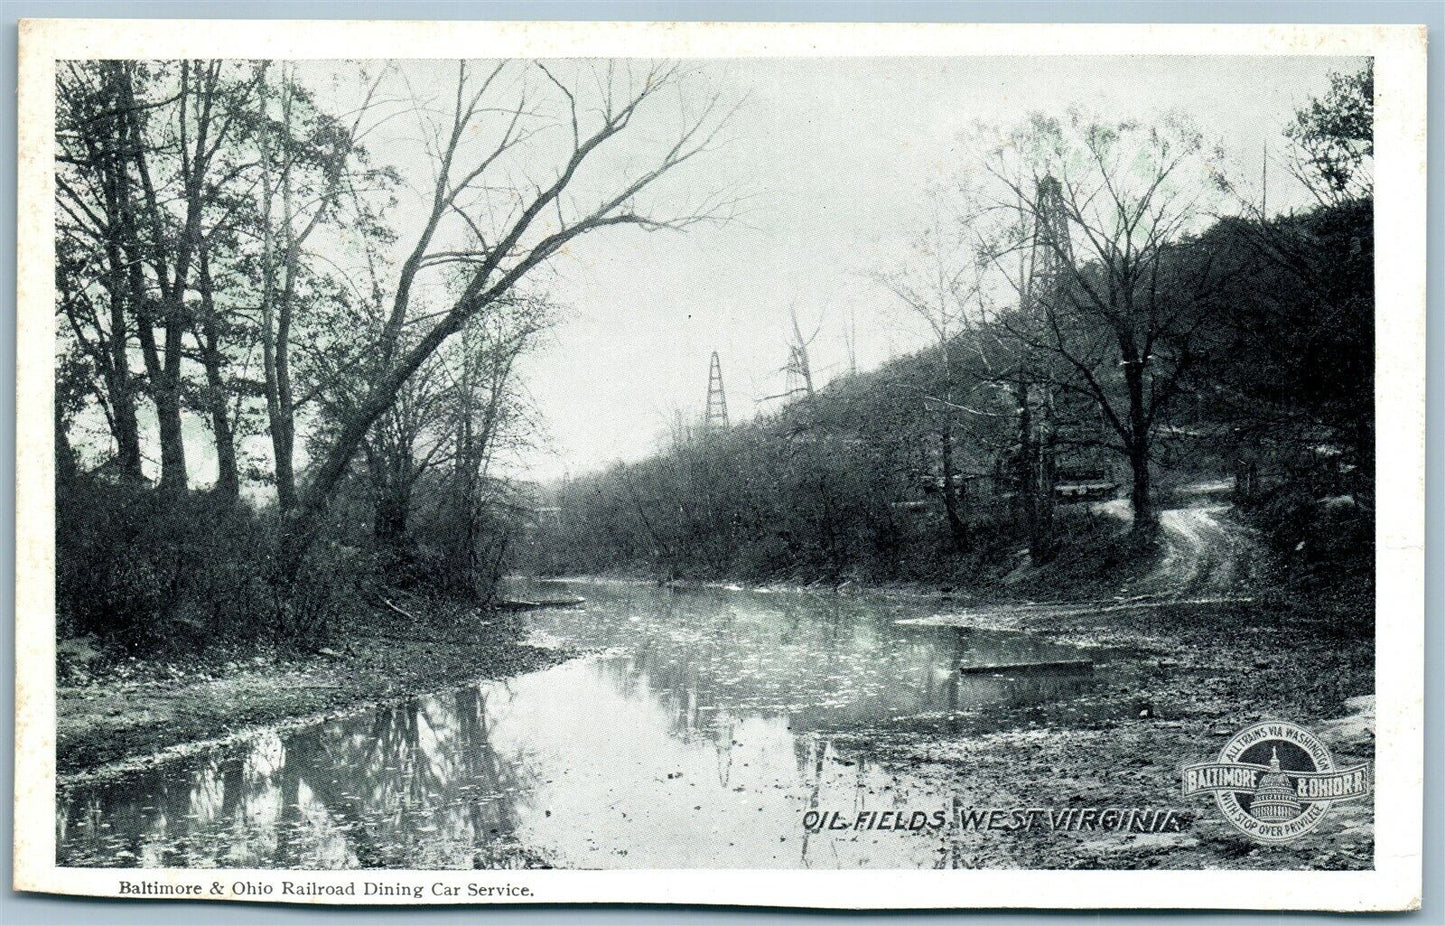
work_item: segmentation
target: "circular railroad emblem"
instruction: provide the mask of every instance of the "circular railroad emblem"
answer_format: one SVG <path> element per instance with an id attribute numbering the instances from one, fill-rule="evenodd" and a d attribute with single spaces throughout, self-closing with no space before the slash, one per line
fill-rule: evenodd
<path id="1" fill-rule="evenodd" d="M 1327 747 L 1309 731 L 1289 722 L 1265 721 L 1243 729 L 1226 743 L 1216 761 L 1192 764 L 1183 769 L 1183 790 L 1185 797 L 1211 792 L 1226 820 L 1251 838 L 1267 843 L 1286 843 L 1313 830 L 1325 817 L 1333 803 L 1368 796 L 1371 787 L 1369 763 L 1337 769 Z"/>

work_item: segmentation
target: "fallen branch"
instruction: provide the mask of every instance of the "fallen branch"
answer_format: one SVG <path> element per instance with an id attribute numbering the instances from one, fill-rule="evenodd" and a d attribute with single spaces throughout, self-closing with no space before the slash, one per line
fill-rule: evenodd
<path id="1" fill-rule="evenodd" d="M 550 608 L 565 608 L 578 607 L 586 603 L 586 599 L 581 597 L 573 597 L 562 599 L 545 599 L 536 601 L 522 600 L 503 600 L 495 603 L 494 608 L 501 611 L 523 611 Z"/>
<path id="2" fill-rule="evenodd" d="M 420 622 L 417 617 L 395 604 L 387 598 L 383 597 L 381 599 L 382 603 L 395 612 L 405 618 L 414 622 Z"/>

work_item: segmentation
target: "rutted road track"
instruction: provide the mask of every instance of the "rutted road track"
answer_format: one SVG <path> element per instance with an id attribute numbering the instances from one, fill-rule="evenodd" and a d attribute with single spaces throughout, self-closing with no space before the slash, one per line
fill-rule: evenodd
<path id="1" fill-rule="evenodd" d="M 1116 597 L 1086 601 L 1031 602 L 976 608 L 914 620 L 910 623 L 1013 629 L 1045 619 L 1100 615 L 1166 607 L 1222 604 L 1249 600 L 1246 587 L 1259 551 L 1249 529 L 1228 517 L 1229 505 L 1207 503 L 1196 506 L 1168 509 L 1160 512 L 1161 548 L 1156 566 Z M 1127 509 L 1111 504 L 1106 512 L 1128 518 Z"/>
<path id="2" fill-rule="evenodd" d="M 1160 594 L 1181 598 L 1210 594 L 1224 596 L 1233 594 L 1250 572 L 1250 555 L 1255 546 L 1246 528 L 1220 516 L 1230 510 L 1225 504 L 1164 510 L 1160 515 L 1160 525 L 1164 534 L 1164 554 L 1156 570 L 1143 580 L 1143 586 Z"/>

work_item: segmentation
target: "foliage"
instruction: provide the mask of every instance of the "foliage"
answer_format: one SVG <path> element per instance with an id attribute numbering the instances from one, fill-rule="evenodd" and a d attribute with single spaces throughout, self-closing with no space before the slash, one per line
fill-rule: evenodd
<path id="1" fill-rule="evenodd" d="M 916 581 L 986 585 L 1013 573 L 1032 538 L 1019 498 L 1017 412 L 1005 376 L 1016 317 L 958 323 L 943 342 L 869 372 L 839 379 L 765 418 L 677 444 L 651 458 L 559 484 L 538 499 L 548 514 L 517 548 L 517 566 L 552 573 L 600 572 L 787 582 Z M 1283 553 L 1314 531 L 1338 531 L 1338 549 L 1318 537 L 1308 543 L 1329 561 L 1369 562 L 1359 541 L 1373 493 L 1372 420 L 1372 236 L 1369 204 L 1352 203 L 1258 225 L 1233 218 L 1170 244 L 1158 257 L 1159 307 L 1177 318 L 1157 328 L 1150 348 L 1166 365 L 1171 400 L 1152 425 L 1151 472 L 1173 468 L 1192 479 L 1252 460 L 1269 499 L 1294 498 L 1299 509 L 1269 528 Z M 1059 504 L 1050 579 L 1088 584 L 1136 559 L 1142 537 L 1125 543 L 1108 520 L 1088 516 L 1088 506 Z M 1112 482 L 1127 485 L 1130 475 L 1097 451 L 1117 439 L 1117 430 L 1092 401 L 1071 405 L 1062 391 L 1052 410 L 1057 471 L 1093 469 Z M 1130 385 L 1113 358 L 1118 336 L 1107 316 L 1078 313 L 1070 346 L 1096 339 L 1104 353 L 1095 386 L 1105 402 L 1128 409 Z M 942 487 L 953 484 L 968 543 L 957 544 Z M 946 420 L 956 436 L 946 463 L 938 432 Z M 1322 498 L 1337 497 L 1328 516 L 1313 514 Z M 1186 335 L 1190 354 L 1185 362 L 1176 338 Z M 1344 511 L 1357 512 L 1359 523 L 1340 521 Z M 1285 503 L 1261 498 L 1266 509 Z"/>
<path id="2" fill-rule="evenodd" d="M 132 644 L 223 635 L 324 640 L 337 613 L 373 596 L 377 582 L 426 583 L 482 601 L 491 599 L 519 511 L 499 459 L 529 440 L 532 426 L 513 370 L 549 323 L 554 307 L 526 284 L 580 236 L 622 225 L 660 231 L 725 218 L 728 200 L 711 194 L 674 208 L 652 192 L 659 181 L 706 151 L 729 114 L 715 92 L 692 97 L 693 74 L 677 65 L 604 66 L 589 62 L 457 62 L 440 105 L 418 96 L 404 67 L 232 60 L 65 62 L 57 73 L 57 523 L 62 628 Z M 379 128 L 401 117 L 415 120 L 427 164 L 406 178 L 367 149 Z M 218 473 L 207 490 L 196 487 L 197 422 L 208 426 Z M 419 228 L 399 228 L 390 220 L 407 194 L 421 207 Z"/>
<path id="3" fill-rule="evenodd" d="M 1294 122 L 1285 129 L 1292 146 L 1289 168 L 1322 204 L 1335 205 L 1372 196 L 1374 90 L 1372 57 L 1359 72 L 1331 74 L 1329 91 L 1321 98 L 1313 98 L 1297 112 Z"/>
<path id="4" fill-rule="evenodd" d="M 159 647 L 183 649 L 255 635 L 271 607 L 264 566 L 271 541 L 265 520 L 246 509 L 203 494 L 170 500 L 151 490 L 97 476 L 80 475 L 62 485 L 57 497 L 57 629 L 62 636 L 91 635 L 121 648 L 144 649 Z"/>
<path id="5" fill-rule="evenodd" d="M 1191 387 L 1200 398 L 1200 411 L 1224 426 L 1219 429 L 1221 442 L 1252 457 L 1266 479 L 1308 481 L 1327 494 L 1352 493 L 1367 502 L 1374 492 L 1374 297 L 1373 202 L 1362 200 L 1260 223 L 1237 220 L 1223 221 L 1201 239 L 1200 246 L 1236 268 L 1217 294 L 1225 308 L 1220 325 L 1208 334 L 1214 343 L 1192 375 Z"/>

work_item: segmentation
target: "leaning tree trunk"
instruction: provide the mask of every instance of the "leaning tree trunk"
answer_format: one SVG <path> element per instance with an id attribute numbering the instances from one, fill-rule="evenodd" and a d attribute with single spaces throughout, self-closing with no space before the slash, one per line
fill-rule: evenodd
<path id="1" fill-rule="evenodd" d="M 424 335 L 406 355 L 377 381 L 348 417 L 315 468 L 304 493 L 299 496 L 295 505 L 284 513 L 277 562 L 277 577 L 283 595 L 295 581 L 307 552 L 318 532 L 332 494 L 345 474 L 367 431 L 391 406 L 400 388 L 445 339 L 459 329 L 466 316 L 455 311 Z"/>

